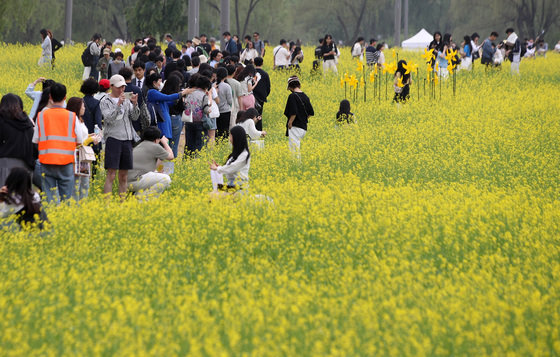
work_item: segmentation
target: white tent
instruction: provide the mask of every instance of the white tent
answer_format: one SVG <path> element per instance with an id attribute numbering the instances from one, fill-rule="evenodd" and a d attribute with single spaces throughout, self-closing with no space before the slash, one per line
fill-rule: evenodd
<path id="1" fill-rule="evenodd" d="M 426 48 L 433 39 L 433 36 L 429 33 L 423 28 L 417 33 L 417 34 L 406 40 L 402 42 L 402 48 L 413 49 L 417 49 Z"/>

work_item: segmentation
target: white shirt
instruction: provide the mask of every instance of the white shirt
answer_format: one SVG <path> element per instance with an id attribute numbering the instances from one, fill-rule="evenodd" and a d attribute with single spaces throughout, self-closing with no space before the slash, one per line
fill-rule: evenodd
<path id="1" fill-rule="evenodd" d="M 195 49 L 194 47 L 190 47 L 186 49 L 186 53 L 185 53 L 187 56 L 191 57 L 192 53 L 196 50 Z"/>
<path id="2" fill-rule="evenodd" d="M 281 46 L 277 46 L 274 50 L 273 52 L 274 56 L 274 64 L 277 66 L 289 66 L 290 64 L 290 53 L 285 47 Z"/>
<path id="3" fill-rule="evenodd" d="M 79 130 L 81 130 L 82 138 L 83 139 L 82 142 L 89 137 L 89 134 L 88 129 L 84 122 L 82 122 L 79 120 L 77 120 L 76 125 L 76 132 Z"/>
<path id="4" fill-rule="evenodd" d="M 211 111 L 208 116 L 211 118 L 218 118 L 220 115 L 219 109 L 218 105 L 215 100 L 218 98 L 218 94 L 215 88 L 213 86 L 212 88 L 212 96 Z M 209 101 L 210 103 L 210 98 Z"/>
<path id="5" fill-rule="evenodd" d="M 80 124 L 82 124 L 79 120 L 77 116 L 76 115 L 75 127 L 74 132 L 76 136 L 76 143 L 79 144 L 83 143 L 83 141 L 88 137 L 87 126 L 86 129 L 86 135 L 84 136 L 82 131 L 81 128 Z M 33 143 L 38 143 L 39 137 L 39 132 L 38 125 L 34 125 L 34 132 L 32 140 Z M 38 121 L 38 116 L 37 119 Z"/>
<path id="6" fill-rule="evenodd" d="M 242 126 L 245 131 L 250 138 L 251 140 L 255 140 L 259 139 L 262 135 L 262 132 L 257 130 L 253 119 L 248 119 L 244 121 L 244 122 L 236 124 L 238 126 Z"/>
<path id="7" fill-rule="evenodd" d="M 352 55 L 353 57 L 357 57 L 361 55 L 362 53 L 362 48 L 360 43 L 358 42 L 356 43 L 355 43 L 352 49 Z"/>
<path id="8" fill-rule="evenodd" d="M 247 61 L 251 61 L 255 58 L 259 56 L 258 55 L 257 51 L 253 48 L 254 49 L 246 49 L 242 52 L 240 60 L 243 64 L 247 59 Z"/>
<path id="9" fill-rule="evenodd" d="M 244 150 L 237 158 L 234 162 L 231 157 L 224 166 L 218 166 L 217 170 L 218 174 L 222 174 L 226 176 L 229 185 L 237 185 L 242 186 L 246 189 L 248 186 L 250 162 L 250 157 L 247 161 L 248 154 L 248 150 Z"/>
<path id="10" fill-rule="evenodd" d="M 382 52 L 381 50 L 379 55 L 378 62 L 376 62 L 380 65 L 384 64 L 385 63 L 385 59 L 383 51 Z"/>
<path id="11" fill-rule="evenodd" d="M 14 204 L 9 204 L 5 202 L 0 202 L 0 218 L 5 218 L 20 211 L 25 206 L 21 201 L 21 197 L 18 195 L 14 195 L 11 197 L 15 200 Z M 33 192 L 33 203 L 37 204 L 41 202 L 40 196 L 37 192 Z"/>

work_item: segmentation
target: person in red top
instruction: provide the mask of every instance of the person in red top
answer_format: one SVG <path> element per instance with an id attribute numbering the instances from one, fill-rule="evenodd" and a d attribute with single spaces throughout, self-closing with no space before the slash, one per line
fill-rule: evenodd
<path id="1" fill-rule="evenodd" d="M 67 110 L 63 107 L 66 96 L 66 87 L 59 83 L 51 85 L 49 99 L 52 104 L 38 114 L 33 139 L 33 143 L 38 143 L 39 155 L 39 160 L 41 164 L 43 190 L 46 195 L 47 203 L 55 200 L 57 191 L 61 201 L 71 198 L 74 190 L 74 153 L 76 145 L 83 142 L 83 135 L 77 124 L 78 119 L 74 113 Z"/>

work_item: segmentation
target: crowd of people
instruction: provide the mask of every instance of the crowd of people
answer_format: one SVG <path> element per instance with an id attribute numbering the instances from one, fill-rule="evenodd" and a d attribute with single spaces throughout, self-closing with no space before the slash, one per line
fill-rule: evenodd
<path id="1" fill-rule="evenodd" d="M 165 161 L 173 161 L 182 150 L 185 158 L 196 158 L 203 147 L 230 142 L 233 149 L 223 165 L 211 162 L 210 171 L 227 177 L 227 184 L 217 187 L 225 192 L 239 194 L 248 188 L 250 161 L 250 141 L 254 148 L 261 148 L 267 132 L 263 128 L 263 109 L 271 90 L 270 76 L 262 67 L 267 45 L 257 32 L 242 39 L 225 31 L 222 38 L 223 49 L 218 48 L 216 39 L 201 35 L 185 42 L 180 49 L 170 33 L 165 35 L 166 48 L 162 48 L 153 37 L 136 40 L 129 56 L 95 33 L 80 56 L 84 67 L 81 89 L 83 97 L 66 98 L 66 86 L 43 77 L 29 84 L 24 93 L 34 101 L 28 116 L 24 113 L 22 99 L 16 94 L 5 94 L 0 102 L 0 215 L 16 214 L 20 222 L 32 222 L 38 213 L 44 219 L 39 197 L 32 188 L 32 184 L 42 191 L 47 202 L 58 202 L 72 198 L 78 201 L 88 196 L 90 179 L 96 177 L 101 159 L 106 172 L 103 191 L 109 197 L 116 179 L 119 195 L 124 199 L 128 194 L 145 195 L 159 195 L 170 185 L 173 165 L 160 165 Z M 511 61 L 511 71 L 518 74 L 520 59 L 547 53 L 543 38 L 521 40 L 511 28 L 506 30 L 506 39 L 497 44 L 498 32 L 493 32 L 479 45 L 479 34 L 464 37 L 458 46 L 451 35 L 437 32 L 426 50 L 433 50 L 430 63 L 443 79 L 448 76 L 447 67 L 450 53 L 456 54 L 451 62 L 469 71 L 477 59 L 485 66 L 500 66 L 506 57 Z M 286 132 L 290 149 L 299 157 L 300 145 L 307 132 L 308 119 L 315 114 L 310 99 L 302 90 L 300 78 L 294 75 L 288 79 L 287 88 L 290 92 L 285 106 Z M 300 41 L 290 42 L 282 39 L 272 51 L 274 70 L 294 70 L 298 75 L 304 55 Z M 332 36 L 328 34 L 319 39 L 312 70 L 336 73 L 340 52 Z M 351 56 L 363 60 L 372 68 L 385 66 L 384 43 L 371 39 L 367 45 L 363 37 L 359 37 L 351 47 Z M 394 79 L 395 102 L 404 102 L 408 99 L 411 80 L 406 61 L 400 60 L 397 64 Z M 54 67 L 54 54 L 62 45 L 45 29 L 40 31 L 42 39 L 40 65 Z M 343 100 L 336 116 L 336 124 L 355 123 L 355 117 L 347 100 Z M 179 148 L 183 132 L 185 139 L 184 149 Z M 41 82 L 43 90 L 35 90 Z M 560 52 L 560 42 L 555 49 Z"/>
<path id="2" fill-rule="evenodd" d="M 186 159 L 196 159 L 202 147 L 232 143 L 232 152 L 221 166 L 212 161 L 209 168 L 228 180 L 217 189 L 230 194 L 244 194 L 248 187 L 250 160 L 250 141 L 259 149 L 267 133 L 263 128 L 262 112 L 271 88 L 269 74 L 262 69 L 265 46 L 257 34 L 245 37 L 245 47 L 226 31 L 223 35 L 225 50 L 215 49 L 215 41 L 207 42 L 206 36 L 195 37 L 179 49 L 170 34 L 165 35 L 167 48 L 160 47 L 153 38 L 136 41 L 131 55 L 126 58 L 121 50 L 102 40 L 100 34 L 93 35 L 82 55 L 84 71 L 80 90 L 84 96 L 67 98 L 66 85 L 42 77 L 30 84 L 24 92 L 34 101 L 28 116 L 24 111 L 22 99 L 16 94 L 5 94 L 0 102 L 0 216 L 15 215 L 21 223 L 35 221 L 38 213 L 41 220 L 45 219 L 40 199 L 31 186 L 43 192 L 46 201 L 58 203 L 70 199 L 78 201 L 88 196 L 90 180 L 98 176 L 101 160 L 105 169 L 103 192 L 110 198 L 116 180 L 119 195 L 122 199 L 131 194 L 141 196 L 161 194 L 170 184 L 173 170 L 161 170 L 162 162 L 174 160 L 182 150 Z M 310 100 L 301 89 L 301 80 L 293 75 L 286 86 L 289 91 L 286 107 L 286 134 L 291 149 L 297 151 L 307 130 L 308 118 L 314 114 Z M 183 131 L 185 138 L 184 149 L 179 148 Z M 27 180 L 21 180 L 22 171 Z"/>

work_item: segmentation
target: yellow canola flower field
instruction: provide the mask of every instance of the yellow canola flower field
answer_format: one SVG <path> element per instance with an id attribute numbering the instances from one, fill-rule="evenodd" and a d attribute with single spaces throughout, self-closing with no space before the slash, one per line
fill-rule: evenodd
<path id="1" fill-rule="evenodd" d="M 51 228 L 42 233 L 0 231 L 0 356 L 69 355 L 238 356 L 397 355 L 422 356 L 560 356 L 560 100 L 560 55 L 521 62 L 521 77 L 511 76 L 507 62 L 501 70 L 487 71 L 477 63 L 473 72 L 455 71 L 457 91 L 453 97 L 453 76 L 439 81 L 431 98 L 429 82 L 424 92 L 425 65 L 420 53 L 399 51 L 396 55 L 419 64 L 419 81 L 413 72 L 410 102 L 398 105 L 391 103 L 393 76 L 357 72 L 355 63 L 344 48 L 337 76 L 311 75 L 312 47 L 307 49 L 300 77 L 316 111 L 301 148 L 301 161 L 289 153 L 285 129 L 286 80 L 290 73 L 272 73 L 271 50 L 267 51 L 265 67 L 271 75 L 273 90 L 264 108 L 265 149 L 251 149 L 250 194 L 238 199 L 210 200 L 209 159 L 224 162 L 229 149 L 226 144 L 202 152 L 200 159 L 176 162 L 172 185 L 160 198 L 142 202 L 132 198 L 122 203 L 101 198 L 103 171 L 93 183 L 88 201 L 47 208 Z M 41 75 L 67 84 L 70 96 L 79 95 L 82 46 L 58 50 L 55 70 L 37 68 L 39 46 L 1 45 L 0 52 L 0 94 L 12 92 L 22 96 L 27 85 Z M 334 118 L 346 90 L 340 81 L 344 73 L 368 80 L 358 85 L 356 100 L 346 88 L 357 123 L 338 127 Z M 26 111 L 32 102 L 25 98 Z"/>

